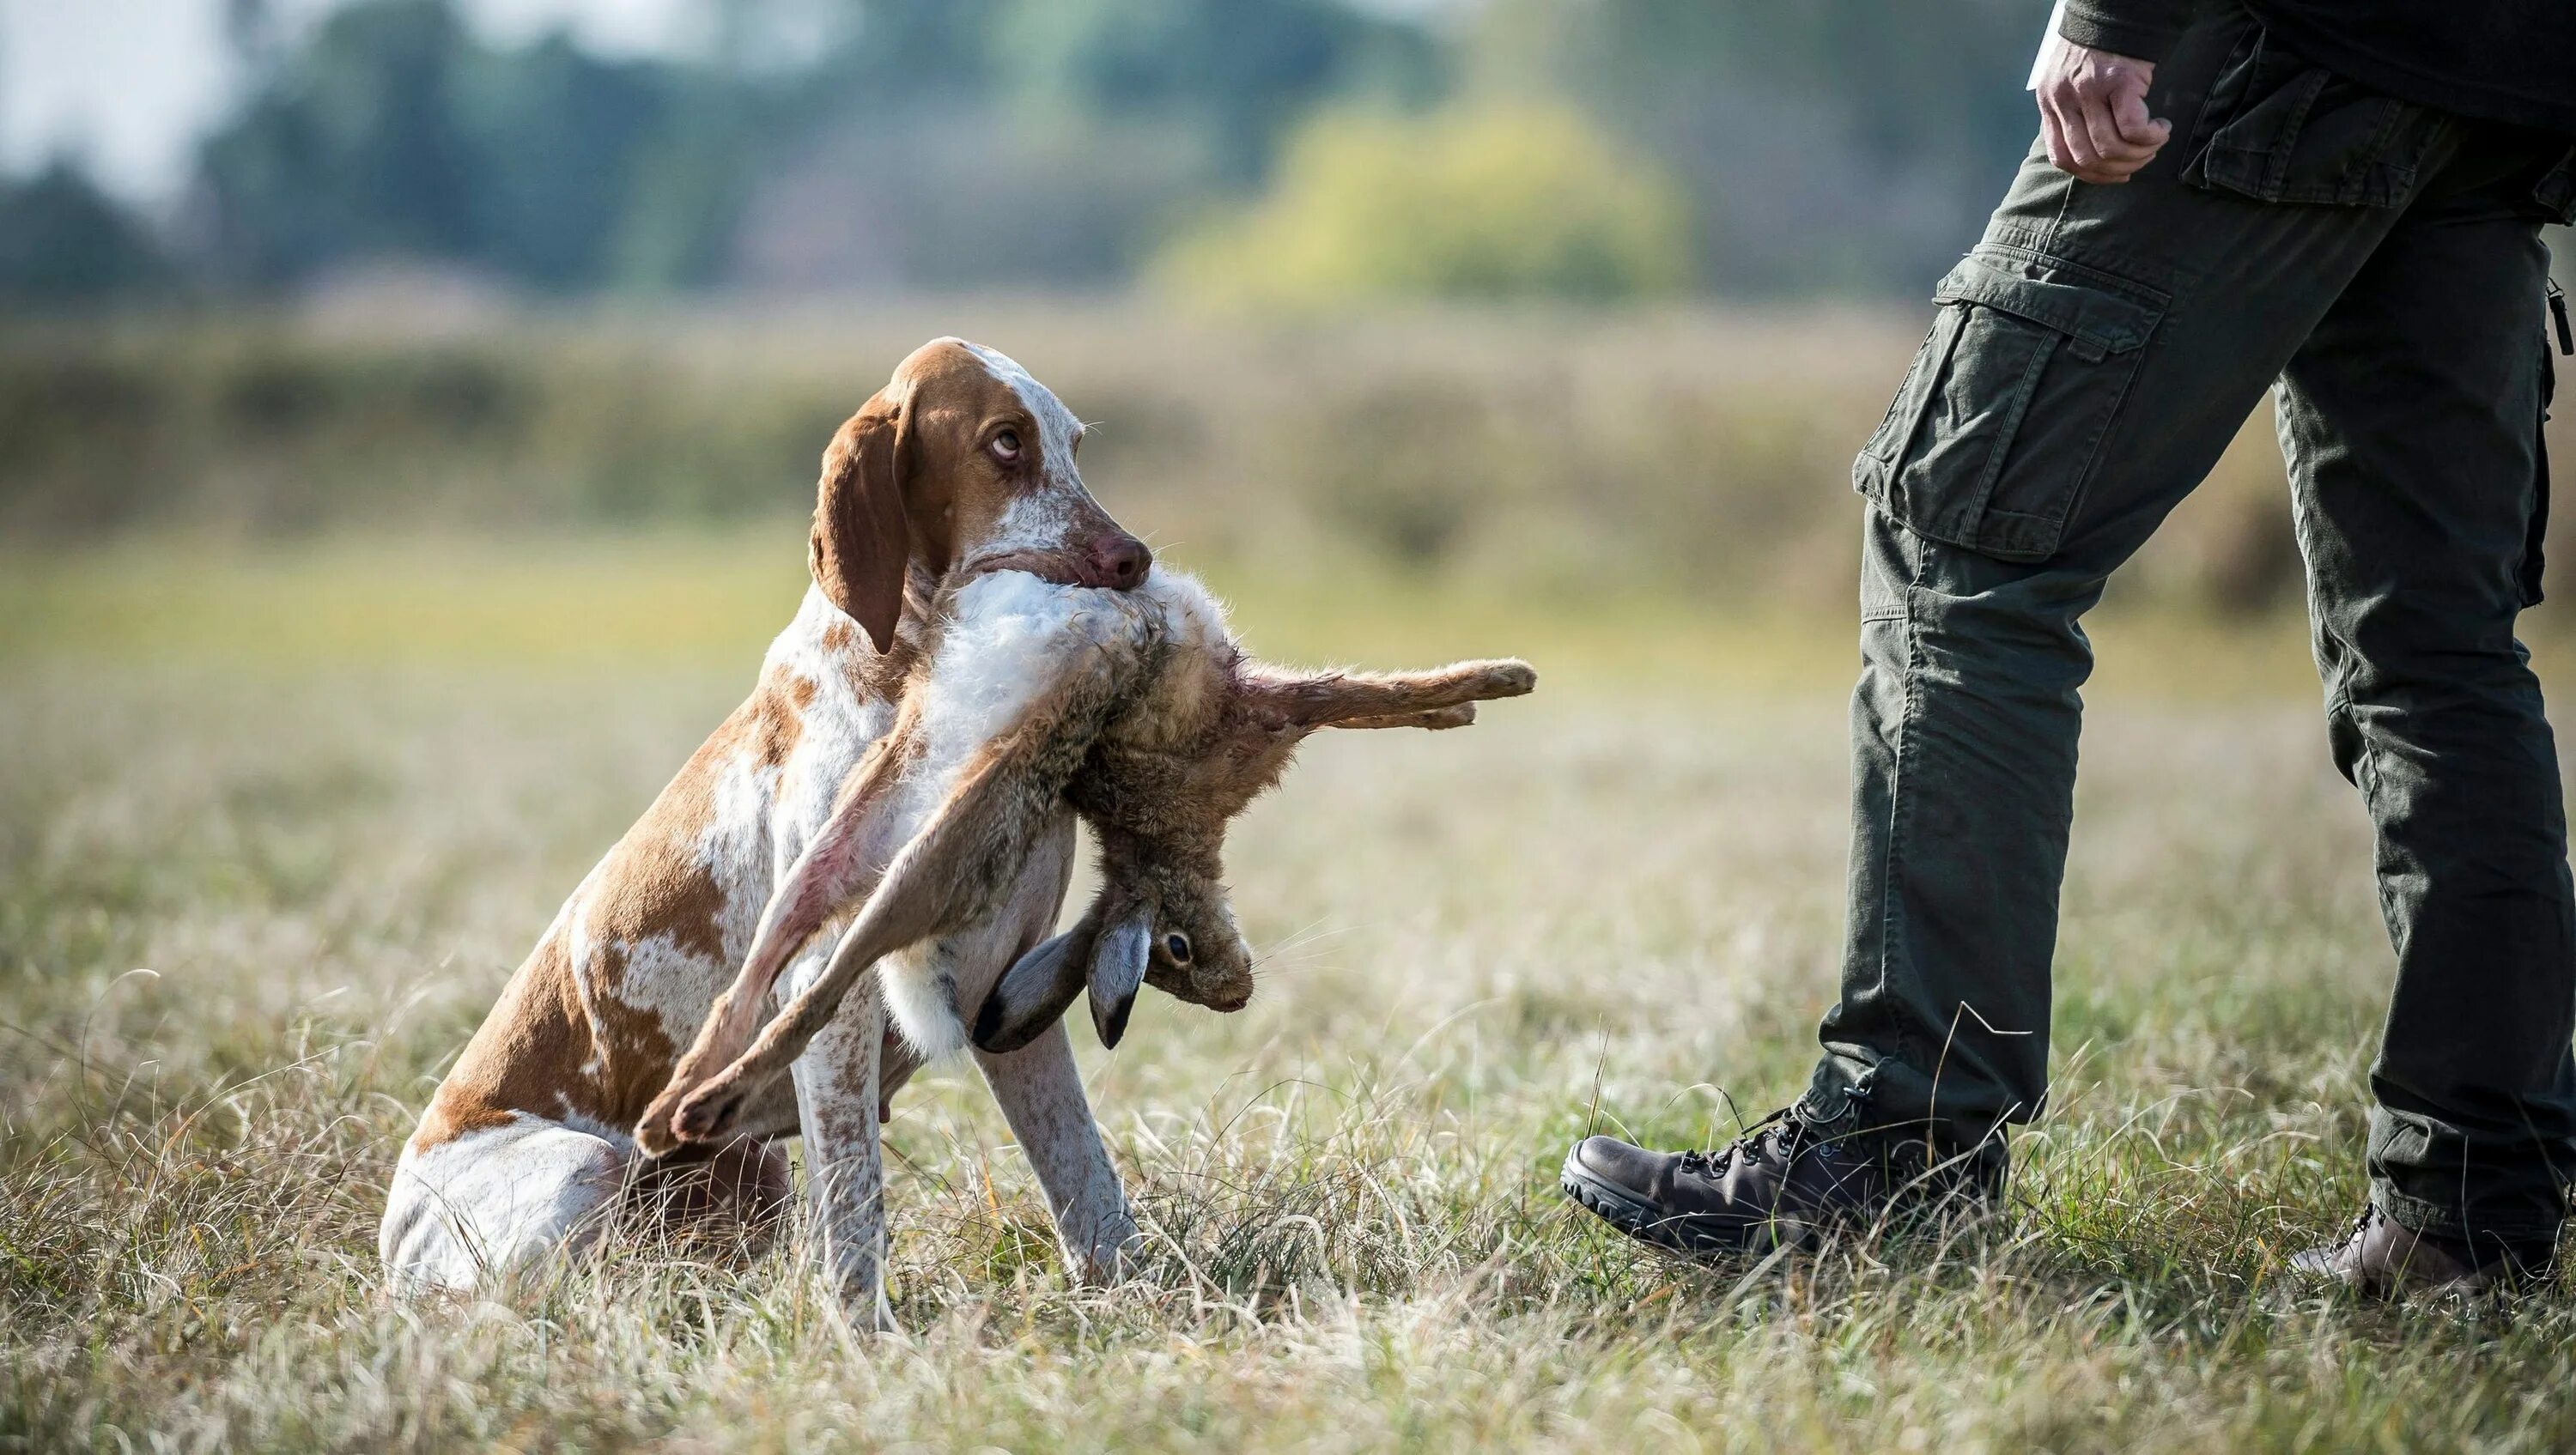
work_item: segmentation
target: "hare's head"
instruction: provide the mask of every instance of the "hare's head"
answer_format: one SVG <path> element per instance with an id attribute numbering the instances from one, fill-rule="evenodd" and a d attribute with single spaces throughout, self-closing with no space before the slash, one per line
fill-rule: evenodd
<path id="1" fill-rule="evenodd" d="M 1138 991 L 1146 983 L 1191 1003 L 1230 1013 L 1248 1003 L 1254 988 L 1252 954 L 1235 921 L 1213 849 L 1186 850 L 1103 833 L 1102 886 L 1077 925 L 1025 954 L 990 992 L 977 1017 L 972 1038 L 985 1051 L 1017 1050 L 1057 1020 L 1076 998 L 1087 993 L 1096 1030 L 1105 1046 L 1115 1047 L 1123 1036 Z"/>
<path id="2" fill-rule="evenodd" d="M 1238 926 L 1214 859 L 1196 864 L 1148 852 L 1136 853 L 1101 892 L 1102 936 L 1091 985 L 1131 983 L 1124 974 L 1104 976 L 1113 941 L 1136 979 L 1190 1003 L 1227 1013 L 1243 1008 L 1253 993 L 1252 953 Z"/>

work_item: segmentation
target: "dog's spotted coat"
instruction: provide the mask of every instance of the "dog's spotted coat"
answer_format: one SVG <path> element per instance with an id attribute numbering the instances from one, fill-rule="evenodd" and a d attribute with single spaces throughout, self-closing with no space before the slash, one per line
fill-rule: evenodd
<path id="1" fill-rule="evenodd" d="M 806 848 L 869 747 L 889 733 L 925 639 L 924 609 L 942 581 L 960 570 L 1011 568 L 1069 585 L 1135 586 L 1150 559 L 1087 495 L 1073 461 L 1082 427 L 1057 399 L 1006 357 L 953 339 L 917 350 L 827 452 L 811 556 L 816 581 L 768 654 L 755 689 L 574 891 L 440 1085 L 396 1166 L 379 1244 L 396 1288 L 466 1288 L 595 1235 L 613 1209 L 693 1156 L 706 1182 L 691 1210 L 718 1200 L 758 1218 L 784 1202 L 788 1168 L 776 1140 L 802 1135 L 821 1250 L 844 1306 L 887 1322 L 881 1291 L 882 1204 L 876 1148 L 884 1105 L 921 1060 L 875 998 L 832 1021 L 794 1066 L 788 1085 L 743 1114 L 741 1140 L 719 1151 L 648 1160 L 630 1134 L 746 953 L 773 886 Z M 1069 1263 L 1082 1276 L 1112 1275 L 1136 1231 L 1060 1026 L 1015 1053 L 976 1057 L 1047 1195 Z M 913 953 L 933 957 L 966 1007 L 1055 924 L 1072 869 L 1076 832 L 1069 810 L 1042 834 L 996 915 Z M 803 950 L 779 983 L 792 996 L 831 954 L 829 936 Z"/>

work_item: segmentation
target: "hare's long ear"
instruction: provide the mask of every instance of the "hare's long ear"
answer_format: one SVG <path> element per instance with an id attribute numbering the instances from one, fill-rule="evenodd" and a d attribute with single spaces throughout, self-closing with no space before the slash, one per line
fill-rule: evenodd
<path id="1" fill-rule="evenodd" d="M 905 436 L 908 413 L 891 388 L 876 395 L 841 427 L 824 454 L 809 552 L 811 574 L 835 606 L 860 624 L 880 654 L 890 649 L 902 608 L 911 544 L 905 492 L 909 443 Z"/>
<path id="2" fill-rule="evenodd" d="M 1122 1038 L 1147 969 L 1151 947 L 1151 927 L 1148 913 L 1140 908 L 1103 928 L 1090 960 L 1089 1003 L 1094 1026 L 1104 1047 L 1115 1049 Z"/>
<path id="3" fill-rule="evenodd" d="M 975 1019 L 971 1040 L 982 1051 L 999 1054 L 1020 1050 L 1058 1021 L 1087 985 L 1088 920 L 1034 947 L 1013 964 L 987 996 Z"/>

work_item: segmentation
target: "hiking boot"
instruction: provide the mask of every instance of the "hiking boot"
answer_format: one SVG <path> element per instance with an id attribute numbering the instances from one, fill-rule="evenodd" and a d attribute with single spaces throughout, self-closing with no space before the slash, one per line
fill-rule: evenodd
<path id="1" fill-rule="evenodd" d="M 1717 1256 L 1791 1246 L 1814 1248 L 1834 1229 L 1867 1228 L 1897 1214 L 1982 1211 L 1999 1203 L 2006 1163 L 1999 1142 L 1933 1163 L 1922 1139 L 1891 1132 L 1821 1134 L 1793 1107 L 1772 1114 L 1719 1152 L 1658 1153 L 1605 1136 L 1588 1137 L 1571 1148 L 1560 1178 L 1565 1194 L 1632 1237 L 1693 1256 Z"/>
<path id="2" fill-rule="evenodd" d="M 2412 1296 L 2468 1296 L 2524 1287 L 2546 1281 L 2552 1273 L 2556 1236 L 2510 1240 L 2489 1237 L 2476 1246 L 2468 1240 L 2410 1230 L 2371 1204 L 2365 1207 L 2342 1242 L 2301 1252 L 2289 1260 L 2292 1273 L 2309 1279 L 2338 1284 L 2371 1299 L 2399 1299 Z"/>

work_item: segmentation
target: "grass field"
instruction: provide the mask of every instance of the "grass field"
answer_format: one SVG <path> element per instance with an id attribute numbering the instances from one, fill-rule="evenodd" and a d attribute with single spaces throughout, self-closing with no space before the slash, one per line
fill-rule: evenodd
<path id="1" fill-rule="evenodd" d="M 2576 1443 L 2576 1301 L 2554 1294 L 2503 1313 L 2360 1307 L 2285 1285 L 2280 1264 L 2357 1205 L 2362 1076 L 2388 973 L 2358 803 L 2326 765 L 2295 623 L 2107 622 L 2063 938 L 2055 1106 L 2020 1144 L 2010 1217 L 1935 1247 L 1874 1245 L 1783 1267 L 1696 1267 L 1645 1252 L 1561 1201 L 1554 1168 L 1587 1127 L 1705 1146 L 1796 1092 L 1830 988 L 1841 916 L 1847 623 L 1729 619 L 1637 598 L 1570 611 L 1358 582 L 1228 577 L 1242 626 L 1269 652 L 1401 664 L 1490 651 L 1531 656 L 1544 684 L 1468 733 L 1325 741 L 1235 836 L 1237 900 L 1268 961 L 1254 1006 L 1226 1018 L 1151 999 L 1114 1057 L 1078 1029 L 1096 1104 L 1151 1234 L 1140 1278 L 1108 1291 L 1064 1286 L 1032 1181 L 970 1070 L 926 1073 L 891 1125 L 896 1341 L 843 1343 L 786 1249 L 753 1260 L 702 1247 L 624 1244 L 502 1304 L 405 1306 L 380 1294 L 372 1247 L 385 1176 L 430 1087 L 565 893 L 735 699 L 798 588 L 798 543 L 769 535 L 471 548 L 434 542 L 224 555 L 163 543 L 0 561 L 0 1448 L 875 1447 L 1047 1449 L 2565 1449 Z"/>

